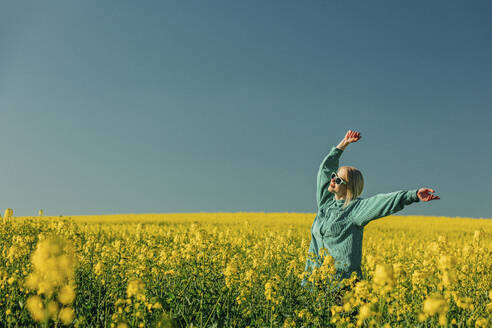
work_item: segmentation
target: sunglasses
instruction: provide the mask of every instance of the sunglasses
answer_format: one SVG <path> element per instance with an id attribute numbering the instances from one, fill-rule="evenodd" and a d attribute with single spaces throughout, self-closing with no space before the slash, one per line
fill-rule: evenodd
<path id="1" fill-rule="evenodd" d="M 338 177 L 336 173 L 332 173 L 331 175 L 331 179 L 335 179 L 335 183 L 339 185 L 342 184 L 346 184 L 346 182 L 342 179 L 339 177 Z"/>

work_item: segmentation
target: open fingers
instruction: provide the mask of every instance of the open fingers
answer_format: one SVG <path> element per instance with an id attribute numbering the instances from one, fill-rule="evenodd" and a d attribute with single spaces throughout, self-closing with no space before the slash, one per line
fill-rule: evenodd
<path id="1" fill-rule="evenodd" d="M 435 190 L 430 188 L 421 188 L 420 190 L 419 188 L 418 195 L 419 199 L 426 202 L 432 200 L 436 199 L 440 199 L 440 197 L 436 195 L 432 194 L 433 192 L 434 194 Z"/>
<path id="2" fill-rule="evenodd" d="M 436 199 L 440 199 L 440 197 L 435 195 L 430 194 L 428 195 L 425 197 L 424 196 L 424 201 L 430 201 Z"/>

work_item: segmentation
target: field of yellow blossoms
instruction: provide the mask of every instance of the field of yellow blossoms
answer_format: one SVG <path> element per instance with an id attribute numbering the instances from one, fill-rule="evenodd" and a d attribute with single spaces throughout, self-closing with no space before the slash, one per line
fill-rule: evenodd
<path id="1" fill-rule="evenodd" d="M 207 213 L 44 217 L 41 212 L 35 217 L 15 217 L 8 209 L 0 222 L 0 327 L 322 327 L 492 327 L 492 220 L 433 217 L 395 216 L 374 221 L 365 228 L 362 267 L 365 279 L 359 282 L 345 280 L 343 292 L 335 292 L 329 278 L 333 270 L 333 262 L 328 260 L 310 276 L 311 288 L 301 287 L 310 237 L 310 229 L 315 213 Z"/>

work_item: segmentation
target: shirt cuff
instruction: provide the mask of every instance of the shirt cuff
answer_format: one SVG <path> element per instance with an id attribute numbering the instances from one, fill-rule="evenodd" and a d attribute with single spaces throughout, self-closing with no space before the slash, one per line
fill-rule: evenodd
<path id="1" fill-rule="evenodd" d="M 417 195 L 417 193 L 419 189 L 414 189 L 416 190 L 412 190 L 408 191 L 407 196 L 410 201 L 415 202 L 419 202 L 420 200 Z"/>

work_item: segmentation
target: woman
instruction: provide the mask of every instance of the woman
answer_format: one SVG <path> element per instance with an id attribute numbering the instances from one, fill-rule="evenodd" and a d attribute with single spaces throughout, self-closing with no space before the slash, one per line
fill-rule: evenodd
<path id="1" fill-rule="evenodd" d="M 344 149 L 350 144 L 358 141 L 361 137 L 359 132 L 349 130 L 341 142 L 331 150 L 320 165 L 317 180 L 317 191 L 316 195 L 318 207 L 318 211 L 311 229 L 312 238 L 309 249 L 309 254 L 306 265 L 306 271 L 310 272 L 315 267 L 321 266 L 324 258 L 320 251 L 324 247 L 334 259 L 336 272 L 335 278 L 339 280 L 350 277 L 352 272 L 356 272 L 358 279 L 362 279 L 361 266 L 363 229 L 370 221 L 389 215 L 402 210 L 404 206 L 420 200 L 425 202 L 440 198 L 432 194 L 434 190 L 427 188 L 416 189 L 407 191 L 398 191 L 386 194 L 381 194 L 365 199 L 357 198 L 362 192 L 364 184 L 362 174 L 356 168 L 348 166 L 339 167 L 339 159 Z M 304 287 L 307 283 L 307 277 L 301 282 Z"/>

